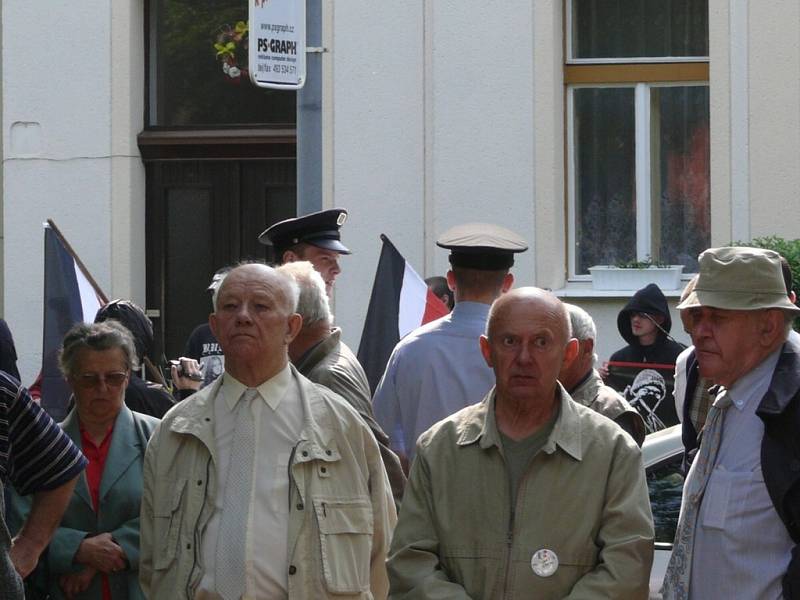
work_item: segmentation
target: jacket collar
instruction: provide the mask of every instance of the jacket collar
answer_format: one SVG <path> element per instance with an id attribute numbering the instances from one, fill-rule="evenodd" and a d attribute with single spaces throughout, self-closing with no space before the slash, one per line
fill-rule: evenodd
<path id="1" fill-rule="evenodd" d="M 296 365 L 298 371 L 302 373 L 308 373 L 328 355 L 334 350 L 339 343 L 341 334 L 341 329 L 337 327 L 333 327 L 329 336 L 314 346 L 303 355 L 298 361 Z"/>
<path id="2" fill-rule="evenodd" d="M 99 497 L 101 503 L 110 489 L 136 459 L 144 454 L 144 449 L 137 431 L 133 415 L 129 408 L 123 405 L 115 422 L 108 453 L 101 478 Z M 82 449 L 82 442 L 78 415 L 77 410 L 73 408 L 62 423 L 62 428 L 78 447 Z M 89 507 L 93 506 L 84 472 L 76 486 L 76 493 Z"/>
<path id="3" fill-rule="evenodd" d="M 300 436 L 297 461 L 301 463 L 305 459 L 317 458 L 328 461 L 339 458 L 338 448 L 329 447 L 331 438 L 338 427 L 332 421 L 331 411 L 325 409 L 321 393 L 317 387 L 298 372 L 295 366 L 290 364 L 293 382 L 297 384 L 303 409 L 303 426 Z M 214 416 L 214 402 L 224 378 L 219 376 L 215 381 L 183 401 L 175 410 L 175 414 L 169 426 L 171 432 L 195 436 L 216 456 L 213 424 Z M 301 455 L 303 450 L 307 452 L 306 456 Z"/>
<path id="4" fill-rule="evenodd" d="M 768 416 L 782 414 L 790 402 L 800 389 L 800 335 L 792 331 L 783 346 L 771 379 L 769 387 L 762 399 L 757 410 L 757 414 Z"/>
<path id="5" fill-rule="evenodd" d="M 458 433 L 457 444 L 461 446 L 469 445 L 478 442 L 482 449 L 486 450 L 494 446 L 501 449 L 502 445 L 495 418 L 495 407 L 496 397 L 494 387 L 480 403 L 472 406 L 467 412 L 458 427 Z M 577 405 L 569 396 L 559 382 L 557 392 L 560 396 L 560 411 L 552 432 L 542 449 L 546 453 L 551 454 L 555 452 L 558 447 L 578 461 L 582 459 L 582 446 L 580 420 L 577 411 Z"/>

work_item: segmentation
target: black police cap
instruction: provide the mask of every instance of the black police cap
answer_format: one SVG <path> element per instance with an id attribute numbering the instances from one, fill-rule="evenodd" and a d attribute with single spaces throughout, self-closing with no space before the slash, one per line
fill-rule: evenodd
<path id="1" fill-rule="evenodd" d="M 299 243 L 305 243 L 344 254 L 351 254 L 350 250 L 340 242 L 340 228 L 345 222 L 347 218 L 347 210 L 339 208 L 335 208 L 281 221 L 272 225 L 261 234 L 258 239 L 262 244 L 274 246 L 278 260 L 283 251 Z"/>

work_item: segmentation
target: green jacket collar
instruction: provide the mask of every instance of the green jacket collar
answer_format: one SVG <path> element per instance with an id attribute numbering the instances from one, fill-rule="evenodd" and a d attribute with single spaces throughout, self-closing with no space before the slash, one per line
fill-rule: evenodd
<path id="1" fill-rule="evenodd" d="M 321 341 L 306 352 L 298 361 L 296 365 L 297 369 L 302 373 L 308 373 L 327 356 L 334 350 L 339 343 L 341 334 L 341 329 L 335 326 L 328 337 Z"/>
<path id="2" fill-rule="evenodd" d="M 495 418 L 495 389 L 493 388 L 482 401 L 466 410 L 458 426 L 458 434 L 457 444 L 462 446 L 478 442 L 481 448 L 485 450 L 494 446 L 501 449 L 502 445 Z M 582 460 L 582 446 L 580 422 L 575 403 L 559 383 L 558 392 L 561 397 L 561 409 L 551 434 L 542 449 L 545 453 L 552 454 L 559 448 L 577 460 Z"/>

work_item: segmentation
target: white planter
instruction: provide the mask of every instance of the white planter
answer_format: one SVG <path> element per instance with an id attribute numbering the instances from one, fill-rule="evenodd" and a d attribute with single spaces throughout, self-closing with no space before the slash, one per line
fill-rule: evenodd
<path id="1" fill-rule="evenodd" d="M 653 282 L 663 290 L 676 290 L 681 288 L 681 276 L 684 265 L 671 265 L 664 267 L 630 268 L 622 268 L 604 265 L 598 265 L 589 268 L 592 278 L 593 288 L 599 290 L 638 290 Z"/>

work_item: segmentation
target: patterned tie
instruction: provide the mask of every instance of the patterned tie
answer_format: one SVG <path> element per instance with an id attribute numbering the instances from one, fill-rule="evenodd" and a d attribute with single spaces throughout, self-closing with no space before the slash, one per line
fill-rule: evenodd
<path id="1" fill-rule="evenodd" d="M 701 441 L 700 448 L 688 474 L 684 489 L 680 514 L 674 544 L 661 591 L 664 600 L 688 600 L 694 536 L 702 498 L 715 464 L 720 444 L 725 411 L 731 404 L 731 397 L 727 390 L 718 387 L 717 395 L 708 413 Z"/>
<path id="2" fill-rule="evenodd" d="M 258 396 L 258 390 L 249 387 L 242 394 L 236 406 L 236 420 L 229 465 L 227 471 L 227 479 L 216 551 L 216 570 L 215 575 L 217 592 L 225 600 L 239 600 L 246 591 L 245 566 L 245 546 L 252 485 L 252 475 L 255 450 L 255 433 L 254 420 L 251 406 L 253 399 Z"/>

